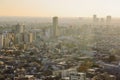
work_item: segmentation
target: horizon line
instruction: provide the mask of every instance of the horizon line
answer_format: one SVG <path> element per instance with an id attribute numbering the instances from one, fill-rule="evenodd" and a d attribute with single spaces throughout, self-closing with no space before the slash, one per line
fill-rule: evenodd
<path id="1" fill-rule="evenodd" d="M 6 17 L 10 18 L 14 17 L 23 18 L 51 18 L 55 17 L 62 18 L 93 18 L 94 13 L 92 16 L 0 16 L 1 17 Z M 103 16 L 105 17 L 101 16 L 98 16 L 97 14 L 97 18 L 106 18 L 108 16 L 109 16 L 109 15 Z M 116 18 L 120 18 L 120 16 L 118 17 L 114 17 L 110 15 L 111 16 L 113 19 Z M 95 13 L 95 15 L 96 15 L 96 14 Z"/>

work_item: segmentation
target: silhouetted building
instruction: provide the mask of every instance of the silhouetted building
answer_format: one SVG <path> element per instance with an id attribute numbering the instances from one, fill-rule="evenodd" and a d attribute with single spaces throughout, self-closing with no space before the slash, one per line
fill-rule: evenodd
<path id="1" fill-rule="evenodd" d="M 97 15 L 93 15 L 93 22 L 97 22 Z"/>
<path id="2" fill-rule="evenodd" d="M 105 23 L 104 18 L 101 18 L 100 20 L 100 24 L 104 24 Z"/>
<path id="3" fill-rule="evenodd" d="M 58 17 L 53 17 L 53 24 L 51 28 L 51 37 L 54 38 L 58 36 L 58 30 L 57 32 L 58 24 Z"/>
<path id="4" fill-rule="evenodd" d="M 106 23 L 109 24 L 111 23 L 111 16 L 107 16 L 106 19 Z"/>

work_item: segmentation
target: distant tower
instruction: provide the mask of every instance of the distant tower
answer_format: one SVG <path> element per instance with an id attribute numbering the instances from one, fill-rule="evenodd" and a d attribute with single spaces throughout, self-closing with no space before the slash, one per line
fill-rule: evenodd
<path id="1" fill-rule="evenodd" d="M 107 16 L 106 19 L 106 23 L 109 24 L 111 23 L 111 16 Z"/>
<path id="2" fill-rule="evenodd" d="M 15 29 L 16 31 L 14 32 L 19 33 L 24 33 L 25 25 L 23 25 L 17 24 Z"/>
<path id="3" fill-rule="evenodd" d="M 3 34 L 2 37 L 2 48 L 5 48 L 5 38 Z"/>
<path id="4" fill-rule="evenodd" d="M 31 31 L 29 34 L 29 42 L 32 43 L 33 41 L 33 33 Z"/>
<path id="5" fill-rule="evenodd" d="M 54 38 L 58 36 L 57 27 L 58 29 L 58 17 L 53 17 L 53 24 L 51 28 L 51 37 Z"/>
<path id="6" fill-rule="evenodd" d="M 99 18 L 97 18 L 97 15 L 93 15 L 93 23 L 94 25 L 98 25 L 99 21 Z"/>
<path id="7" fill-rule="evenodd" d="M 4 38 L 2 33 L 0 33 L 0 49 L 3 48 L 4 44 L 3 45 L 3 40 Z"/>
<path id="8" fill-rule="evenodd" d="M 102 19 L 99 21 L 104 22 L 104 18 L 100 18 Z"/>
<path id="9" fill-rule="evenodd" d="M 19 44 L 23 44 L 25 42 L 24 35 L 25 30 L 24 32 L 25 29 L 25 25 L 23 24 L 17 24 L 15 27 L 15 32 L 14 30 L 15 34 L 15 39 L 14 43 Z"/>
<path id="10" fill-rule="evenodd" d="M 26 32 L 24 34 L 24 41 L 25 43 L 29 43 L 29 34 L 30 33 Z"/>
<path id="11" fill-rule="evenodd" d="M 3 48 L 5 48 L 9 47 L 9 39 L 7 31 L 3 33 L 2 38 L 2 44 Z"/>
<path id="12" fill-rule="evenodd" d="M 103 25 L 105 21 L 104 22 L 104 18 L 101 18 L 100 20 L 100 24 L 102 24 Z"/>
<path id="13" fill-rule="evenodd" d="M 93 22 L 97 22 L 97 15 L 93 15 Z"/>

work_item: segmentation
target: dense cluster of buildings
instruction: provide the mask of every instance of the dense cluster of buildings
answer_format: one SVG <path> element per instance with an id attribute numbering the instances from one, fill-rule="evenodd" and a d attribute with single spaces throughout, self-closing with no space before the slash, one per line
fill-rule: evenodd
<path id="1" fill-rule="evenodd" d="M 97 15 L 93 15 L 93 22 L 94 24 L 105 25 L 110 25 L 111 23 L 111 21 L 112 17 L 110 16 L 106 16 L 106 19 L 102 18 L 98 18 Z"/>
<path id="2" fill-rule="evenodd" d="M 70 26 L 59 25 L 58 21 L 58 17 L 54 17 L 52 18 L 52 22 L 53 23 L 48 26 L 37 28 L 31 27 L 33 28 L 27 29 L 26 25 L 20 24 L 15 25 L 11 27 L 10 26 L 10 30 L 2 30 L 0 34 L 0 49 L 1 47 L 0 54 L 0 80 L 120 80 L 119 65 L 119 55 L 117 54 L 119 51 L 119 29 L 117 32 L 118 27 L 112 23 L 111 16 L 107 16 L 105 21 L 104 17 L 100 19 L 95 15 L 93 15 L 93 17 L 90 23 L 89 24 L 87 23 L 79 25 L 68 25 Z"/>
<path id="3" fill-rule="evenodd" d="M 25 25 L 22 25 L 18 24 L 12 29 L 14 30 L 9 31 L 5 31 L 1 32 L 0 36 L 1 36 L 0 40 L 1 38 L 0 42 L 1 40 L 1 48 L 16 48 L 16 46 L 20 46 L 22 43 L 22 45 L 29 44 L 33 42 L 34 39 L 35 41 L 34 36 L 35 36 L 34 33 L 30 32 L 26 32 L 25 29 Z M 23 49 L 26 47 L 22 47 Z"/>
<path id="4" fill-rule="evenodd" d="M 18 24 L 14 26 L 13 26 L 11 30 L 7 31 L 1 31 L 0 35 L 0 39 L 1 45 L 0 43 L 0 48 L 15 48 L 19 46 L 20 47 L 23 49 L 27 49 L 25 48 L 31 44 L 36 41 L 36 36 L 37 38 L 36 34 L 37 36 L 37 31 L 33 30 L 34 31 L 31 30 L 27 31 L 24 24 Z M 48 36 L 49 38 L 53 38 L 53 39 L 58 36 L 58 30 L 57 32 L 58 24 L 58 17 L 53 17 L 53 23 L 52 27 L 49 28 L 50 31 L 48 33 L 49 35 Z M 44 36 L 48 35 L 46 34 L 46 30 L 44 29 L 42 29 L 43 33 L 44 33 L 43 36 Z"/>

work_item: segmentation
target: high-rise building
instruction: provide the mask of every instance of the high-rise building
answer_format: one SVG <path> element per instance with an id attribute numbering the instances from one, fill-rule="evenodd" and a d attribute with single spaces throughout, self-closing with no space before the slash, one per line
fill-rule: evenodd
<path id="1" fill-rule="evenodd" d="M 3 48 L 3 36 L 1 32 L 0 35 L 0 48 Z"/>
<path id="2" fill-rule="evenodd" d="M 20 33 L 20 37 L 21 43 L 24 43 L 25 41 L 24 33 Z"/>
<path id="3" fill-rule="evenodd" d="M 24 43 L 24 33 L 19 33 L 21 34 L 16 34 L 15 37 L 15 44 L 20 44 Z"/>
<path id="4" fill-rule="evenodd" d="M 100 24 L 103 25 L 105 23 L 104 18 L 101 18 L 100 20 Z"/>
<path id="5" fill-rule="evenodd" d="M 17 31 L 14 32 L 19 33 L 23 33 L 25 28 L 25 25 L 21 24 L 23 25 L 19 24 L 18 24 L 15 26 L 15 30 Z"/>
<path id="6" fill-rule="evenodd" d="M 24 35 L 24 39 L 25 43 L 29 43 L 29 33 L 25 32 Z"/>
<path id="7" fill-rule="evenodd" d="M 15 34 L 14 39 L 14 44 L 19 44 L 19 39 L 20 41 L 19 37 L 19 34 Z"/>
<path id="8" fill-rule="evenodd" d="M 93 22 L 97 22 L 97 15 L 93 15 Z"/>
<path id="9" fill-rule="evenodd" d="M 2 37 L 3 43 L 2 42 L 3 48 L 8 48 L 9 46 L 9 42 L 10 42 L 9 38 L 9 34 L 6 30 L 6 32 L 4 32 Z"/>
<path id="10" fill-rule="evenodd" d="M 58 17 L 53 17 L 53 24 L 51 28 L 51 37 L 54 38 L 58 36 L 58 30 L 57 32 L 58 24 Z"/>
<path id="11" fill-rule="evenodd" d="M 37 32 L 33 32 L 33 40 L 35 41 L 36 40 Z"/>
<path id="12" fill-rule="evenodd" d="M 106 19 L 106 23 L 110 24 L 111 22 L 111 16 L 107 16 Z"/>
<path id="13" fill-rule="evenodd" d="M 30 32 L 29 35 L 29 42 L 32 43 L 33 41 L 33 33 Z"/>
<path id="14" fill-rule="evenodd" d="M 93 23 L 94 25 L 98 25 L 99 23 L 99 18 L 97 18 L 97 15 L 93 15 Z"/>

